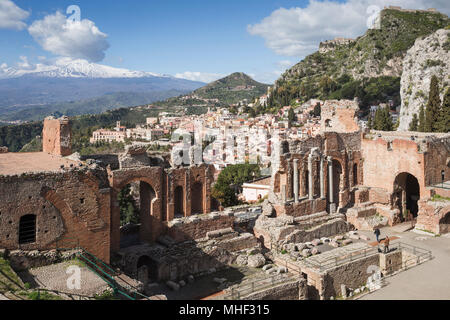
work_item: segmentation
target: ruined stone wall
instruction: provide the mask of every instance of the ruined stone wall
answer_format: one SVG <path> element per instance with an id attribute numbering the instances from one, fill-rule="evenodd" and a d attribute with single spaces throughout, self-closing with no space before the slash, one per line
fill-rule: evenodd
<path id="1" fill-rule="evenodd" d="M 143 242 L 153 242 L 167 231 L 167 227 L 164 222 L 170 221 L 174 218 L 175 196 L 175 189 L 179 186 L 183 188 L 183 204 L 185 217 L 191 216 L 192 212 L 191 206 L 193 199 L 192 188 L 196 182 L 201 185 L 201 194 L 196 196 L 196 201 L 200 201 L 203 214 L 211 212 L 211 187 L 214 177 L 214 167 L 203 164 L 198 166 L 174 168 L 175 169 L 165 169 L 161 166 L 151 167 L 150 166 L 130 168 L 113 171 L 109 171 L 109 179 L 110 183 L 113 188 L 112 194 L 111 217 L 112 234 L 111 245 L 114 252 L 120 249 L 120 209 L 117 200 L 117 196 L 121 189 L 131 182 L 138 182 L 145 183 L 154 195 L 154 199 L 149 199 L 149 207 L 148 214 L 141 214 L 140 240 Z M 141 197 L 146 194 L 141 191 Z"/>
<path id="2" fill-rule="evenodd" d="M 42 137 L 43 147 L 43 151 L 50 154 L 64 156 L 68 156 L 72 154 L 71 147 L 71 129 L 69 121 L 66 117 L 59 119 L 55 119 L 51 117 L 47 117 L 44 121 Z"/>
<path id="3" fill-rule="evenodd" d="M 424 157 L 425 177 L 425 182 L 427 186 L 433 185 L 437 184 L 442 183 L 442 170 L 444 173 L 444 181 L 450 181 L 450 138 L 443 138 L 441 139 L 432 137 L 430 142 L 427 143 L 426 148 L 426 152 Z"/>
<path id="4" fill-rule="evenodd" d="M 425 163 L 424 154 L 419 152 L 417 143 L 415 141 L 402 139 L 396 139 L 390 142 L 385 139 L 379 138 L 374 139 L 366 138 L 362 140 L 362 155 L 364 159 L 363 172 L 363 182 L 364 186 L 383 189 L 390 193 L 394 192 L 394 183 L 396 178 L 399 174 L 404 172 L 409 173 L 417 178 L 420 186 L 421 198 L 426 196 L 425 181 Z"/>
<path id="5" fill-rule="evenodd" d="M 307 199 L 303 200 L 298 203 L 290 203 L 287 205 L 274 205 L 276 212 L 276 216 L 280 216 L 284 214 L 295 217 L 298 217 L 317 213 L 326 211 L 327 207 L 327 203 L 326 199 L 322 199 L 316 198 L 318 199 L 311 200 Z"/>
<path id="6" fill-rule="evenodd" d="M 307 287 L 305 279 L 297 279 L 286 283 L 282 283 L 266 289 L 259 291 L 251 293 L 251 294 L 241 298 L 241 300 L 305 300 L 307 297 Z"/>
<path id="7" fill-rule="evenodd" d="M 344 285 L 348 288 L 356 289 L 366 284 L 368 277 L 372 274 L 368 274 L 367 272 L 371 266 L 379 266 L 379 254 L 373 255 L 356 260 L 350 262 L 326 271 L 321 272 L 313 268 L 302 267 L 302 272 L 307 275 L 310 298 L 313 299 L 327 300 L 333 297 L 341 296 L 341 285 Z"/>
<path id="8" fill-rule="evenodd" d="M 228 228 L 233 228 L 234 216 L 224 213 L 213 213 L 207 215 L 195 216 L 188 218 L 172 221 L 167 224 L 167 235 L 177 242 L 182 242 L 184 241 L 205 238 L 208 232 Z"/>
<path id="9" fill-rule="evenodd" d="M 322 132 L 333 132 L 344 133 L 360 131 L 357 120 L 357 113 L 359 109 L 357 102 L 349 100 L 327 100 L 322 107 L 321 116 L 321 128 Z"/>
<path id="10" fill-rule="evenodd" d="M 24 174 L 20 176 L 0 176 L 0 234 L 0 247 L 12 250 L 44 250 L 53 249 L 57 246 L 74 248 L 77 244 L 74 239 L 79 240 L 79 245 L 85 248 L 104 261 L 109 262 L 110 252 L 109 240 L 110 236 L 110 190 L 108 186 L 106 176 L 100 171 L 86 169 L 80 170 L 74 170 L 62 173 Z M 30 215 L 36 215 L 36 242 L 28 244 L 19 244 L 19 226 L 21 216 Z"/>
<path id="11" fill-rule="evenodd" d="M 450 224 L 444 224 L 442 221 L 446 216 L 450 214 L 450 201 L 430 201 L 420 200 L 419 203 L 419 209 L 420 213 L 417 218 L 416 229 L 419 229 L 432 232 L 436 234 L 441 234 L 450 232 Z"/>

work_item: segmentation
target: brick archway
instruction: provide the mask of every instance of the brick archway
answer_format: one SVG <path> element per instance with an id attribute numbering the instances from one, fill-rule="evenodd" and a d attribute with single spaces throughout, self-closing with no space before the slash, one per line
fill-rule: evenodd
<path id="1" fill-rule="evenodd" d="M 204 212 L 203 199 L 203 184 L 200 182 L 196 182 L 192 185 L 191 190 L 191 211 L 193 215 L 198 214 L 203 214 Z"/>
<path id="2" fill-rule="evenodd" d="M 412 217 L 417 217 L 419 210 L 418 202 L 421 194 L 421 190 L 419 182 L 417 178 L 413 175 L 407 172 L 402 172 L 395 177 L 394 184 L 393 201 L 393 205 L 399 209 L 402 216 L 407 212 L 409 212 L 414 216 Z"/>
<path id="3" fill-rule="evenodd" d="M 154 242 L 162 233 L 163 228 L 162 223 L 162 215 L 161 196 L 158 192 L 157 184 L 154 179 L 150 179 L 146 177 L 138 177 L 134 176 L 127 179 L 119 180 L 121 182 L 112 180 L 113 187 L 111 198 L 112 203 L 111 210 L 111 247 L 113 252 L 119 250 L 121 237 L 120 232 L 121 225 L 120 218 L 120 209 L 118 201 L 118 195 L 122 189 L 129 184 L 133 183 L 139 183 L 140 195 L 140 213 L 139 242 L 143 243 L 148 242 Z"/>
<path id="4" fill-rule="evenodd" d="M 182 186 L 177 186 L 174 190 L 174 216 L 177 218 L 186 216 L 185 215 L 184 191 Z"/>

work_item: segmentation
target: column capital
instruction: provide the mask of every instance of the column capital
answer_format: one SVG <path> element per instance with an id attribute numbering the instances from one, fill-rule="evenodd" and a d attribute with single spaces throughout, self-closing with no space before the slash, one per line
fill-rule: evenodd
<path id="1" fill-rule="evenodd" d="M 299 159 L 293 159 L 293 163 L 297 163 L 298 165 Z"/>
<path id="2" fill-rule="evenodd" d="M 332 162 L 333 160 L 334 159 L 330 156 L 327 156 L 327 160 L 328 162 Z"/>

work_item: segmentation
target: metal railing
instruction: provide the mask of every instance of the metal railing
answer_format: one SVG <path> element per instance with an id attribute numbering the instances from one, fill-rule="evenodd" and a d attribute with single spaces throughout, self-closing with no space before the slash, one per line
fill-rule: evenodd
<path id="1" fill-rule="evenodd" d="M 89 252 L 81 246 L 78 238 L 63 238 L 55 242 L 56 249 L 65 251 L 72 250 L 78 250 L 77 257 L 81 261 L 85 263 L 87 268 L 93 272 L 109 285 L 113 290 L 115 294 L 119 294 L 128 299 L 132 300 L 136 300 L 140 298 L 146 299 L 150 298 L 138 292 L 134 286 L 126 281 L 126 280 L 120 277 L 119 273 L 93 254 Z M 133 290 L 128 290 L 128 293 L 124 292 L 123 287 L 116 281 L 119 280 L 129 286 Z"/>
<path id="2" fill-rule="evenodd" d="M 232 288 L 229 292 L 221 297 L 221 299 L 226 300 L 239 300 L 253 293 L 261 291 L 265 289 L 271 288 L 279 284 L 290 282 L 296 280 L 293 276 L 286 274 L 278 274 L 271 277 L 254 280 L 247 284 Z"/>
<path id="3" fill-rule="evenodd" d="M 376 247 L 372 247 L 352 252 L 340 257 L 333 257 L 327 260 L 321 262 L 312 260 L 307 258 L 302 260 L 299 262 L 310 268 L 319 269 L 317 270 L 323 271 L 331 269 L 354 261 L 362 258 L 366 258 L 372 256 L 377 255 L 384 252 L 384 248 Z M 432 259 L 432 251 L 424 249 L 400 242 L 395 242 L 397 243 L 392 243 L 389 247 L 389 252 L 396 250 L 404 250 L 409 252 L 418 258 L 419 263 Z M 300 267 L 290 262 L 286 259 L 280 256 L 280 260 L 285 260 L 285 266 L 290 270 L 294 269 L 296 271 L 300 273 Z"/>

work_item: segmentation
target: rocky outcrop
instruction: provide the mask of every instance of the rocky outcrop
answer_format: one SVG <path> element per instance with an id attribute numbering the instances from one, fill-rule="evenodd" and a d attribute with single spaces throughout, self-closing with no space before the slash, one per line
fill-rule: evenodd
<path id="1" fill-rule="evenodd" d="M 412 47 L 408 50 L 403 62 L 403 72 L 401 80 L 401 93 L 402 103 L 400 115 L 400 123 L 399 130 L 403 131 L 407 131 L 414 114 L 419 114 L 419 110 L 421 105 L 425 107 L 428 100 L 431 78 L 435 75 L 439 80 L 441 101 L 446 89 L 450 84 L 449 78 L 450 76 L 450 30 L 446 29 L 441 29 L 424 38 L 419 38 Z"/>

